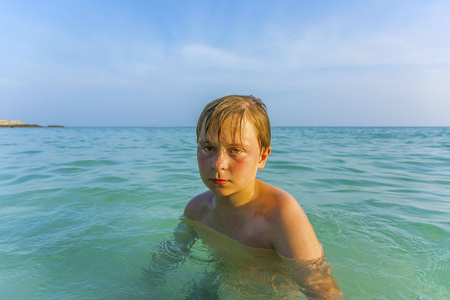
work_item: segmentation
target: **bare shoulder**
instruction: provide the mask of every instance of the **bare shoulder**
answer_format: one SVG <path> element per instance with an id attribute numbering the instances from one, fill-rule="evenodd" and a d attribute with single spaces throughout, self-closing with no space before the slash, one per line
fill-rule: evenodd
<path id="1" fill-rule="evenodd" d="M 201 221 L 203 217 L 207 211 L 207 209 L 211 207 L 211 202 L 213 198 L 213 194 L 209 191 L 200 194 L 191 199 L 186 206 L 184 212 L 184 216 L 193 221 Z"/>
<path id="2" fill-rule="evenodd" d="M 271 208 L 271 210 L 275 218 L 281 218 L 286 217 L 286 214 L 294 213 L 298 213 L 303 211 L 297 201 L 292 195 L 285 191 L 279 188 L 264 182 L 260 182 L 261 184 L 261 192 L 262 196 L 266 201 Z"/>
<path id="3" fill-rule="evenodd" d="M 267 202 L 270 207 L 270 214 L 268 219 L 270 223 L 270 238 L 272 247 L 281 255 L 285 257 L 306 260 L 315 259 L 323 255 L 322 248 L 318 241 L 312 226 L 307 216 L 298 202 L 294 197 L 287 192 L 268 184 L 264 184 L 261 191 L 265 193 L 265 197 L 269 197 Z"/>

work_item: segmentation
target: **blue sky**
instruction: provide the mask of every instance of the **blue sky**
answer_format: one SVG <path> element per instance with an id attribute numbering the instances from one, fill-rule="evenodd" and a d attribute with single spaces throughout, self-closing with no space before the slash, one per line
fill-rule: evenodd
<path id="1" fill-rule="evenodd" d="M 18 120 L 42 125 L 59 124 L 67 126 L 194 126 L 203 106 L 213 99 L 230 94 L 250 94 L 260 98 L 266 103 L 273 126 L 450 126 L 450 1 L 383 0 L 377 1 L 187 1 L 44 1 L 0 1 L 0 119 Z"/>

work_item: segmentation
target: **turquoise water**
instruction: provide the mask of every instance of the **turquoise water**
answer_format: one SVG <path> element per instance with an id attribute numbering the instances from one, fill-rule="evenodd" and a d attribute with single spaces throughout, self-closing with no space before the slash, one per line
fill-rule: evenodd
<path id="1" fill-rule="evenodd" d="M 0 132 L 0 299 L 81 299 L 181 299 L 189 296 L 214 269 L 215 262 L 199 240 L 183 263 L 165 271 L 166 279 L 158 282 L 145 271 L 155 257 L 162 255 L 161 242 L 171 238 L 187 200 L 205 190 L 197 172 L 194 128 L 2 128 Z M 273 128 L 273 150 L 265 169 L 258 174 L 259 178 L 287 190 L 300 202 L 313 225 L 346 299 L 446 299 L 449 293 L 450 279 L 449 261 L 450 221 L 450 128 Z"/>

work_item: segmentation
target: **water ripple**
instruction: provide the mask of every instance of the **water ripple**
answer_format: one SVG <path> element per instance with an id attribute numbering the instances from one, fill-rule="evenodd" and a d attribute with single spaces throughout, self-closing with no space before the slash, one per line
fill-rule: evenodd
<path id="1" fill-rule="evenodd" d="M 47 175 L 31 174 L 33 175 L 28 175 L 22 176 L 10 183 L 11 185 L 20 184 L 33 180 L 38 180 L 50 178 L 52 176 Z"/>
<path id="2" fill-rule="evenodd" d="M 75 161 L 67 164 L 67 165 L 85 167 L 90 167 L 105 166 L 109 166 L 118 164 L 120 163 L 115 161 L 109 160 L 82 160 L 78 161 Z"/>
<path id="3" fill-rule="evenodd" d="M 157 295 L 164 299 L 176 299 L 180 294 L 188 297 L 193 285 L 199 286 L 203 278 L 216 279 L 215 267 L 200 244 L 195 244 L 188 255 L 167 276 L 168 281 L 156 286 L 143 279 L 143 267 L 147 267 L 152 253 L 162 257 L 167 249 L 154 246 L 170 237 L 188 200 L 205 189 L 198 175 L 195 151 L 195 128 L 66 128 L 59 130 L 36 130 L 2 131 L 6 143 L 1 143 L 0 168 L 0 276 L 1 280 L 0 299 L 56 298 L 89 298 L 144 299 Z M 327 255 L 339 284 L 348 299 L 446 299 L 450 280 L 448 271 L 450 224 L 448 217 L 450 210 L 449 128 L 273 128 L 273 151 L 265 168 L 257 176 L 290 192 L 304 208 Z M 170 256 L 178 260 L 178 253 Z"/>

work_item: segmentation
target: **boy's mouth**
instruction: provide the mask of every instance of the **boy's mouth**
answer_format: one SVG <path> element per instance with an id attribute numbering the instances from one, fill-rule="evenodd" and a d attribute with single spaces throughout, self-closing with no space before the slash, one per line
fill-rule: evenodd
<path id="1" fill-rule="evenodd" d="M 228 180 L 220 179 L 211 179 L 211 181 L 213 184 L 224 185 L 229 182 Z"/>

